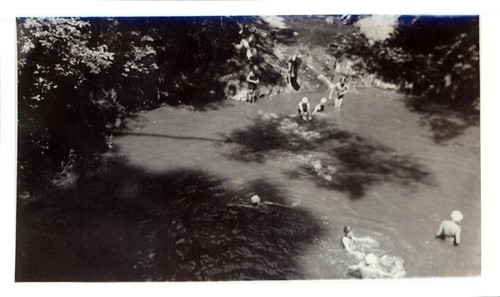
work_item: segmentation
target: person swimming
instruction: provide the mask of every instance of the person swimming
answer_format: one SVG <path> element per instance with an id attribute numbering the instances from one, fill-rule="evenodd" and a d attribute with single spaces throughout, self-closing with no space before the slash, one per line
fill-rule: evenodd
<path id="1" fill-rule="evenodd" d="M 389 278 L 400 278 L 405 276 L 406 272 L 403 265 L 403 260 L 397 257 L 393 257 L 385 255 L 380 257 L 372 253 L 368 253 L 358 264 L 350 265 L 348 268 L 348 274 L 364 279 Z"/>
<path id="2" fill-rule="evenodd" d="M 373 279 L 387 277 L 392 277 L 391 273 L 388 273 L 382 269 L 379 264 L 379 259 L 374 253 L 368 253 L 365 257 L 360 263 L 353 265 L 349 266 L 349 274 L 359 277 L 363 279 Z"/>
<path id="3" fill-rule="evenodd" d="M 320 103 L 317 105 L 315 107 L 312 113 L 312 115 L 314 115 L 319 112 L 324 112 L 327 101 L 327 100 L 324 96 L 322 99 L 321 97 Z"/>
<path id="4" fill-rule="evenodd" d="M 347 252 L 355 257 L 360 262 L 357 264 L 349 266 L 348 269 L 349 274 L 362 278 L 379 278 L 383 277 L 394 278 L 399 278 L 407 275 L 403 265 L 404 260 L 399 257 L 386 255 L 376 256 L 373 252 L 366 254 L 364 249 L 381 252 L 381 250 L 377 247 L 378 245 L 377 241 L 370 237 L 355 237 L 350 227 L 349 226 L 345 226 L 343 231 L 344 235 L 342 239 L 342 245 Z"/>
<path id="5" fill-rule="evenodd" d="M 365 253 L 362 249 L 356 248 L 356 243 L 363 243 L 367 246 L 375 246 L 375 240 L 369 237 L 355 237 L 352 230 L 349 226 L 345 226 L 343 230 L 344 235 L 341 242 L 344 249 L 350 254 L 354 256 L 359 260 L 363 259 L 365 257 Z"/>

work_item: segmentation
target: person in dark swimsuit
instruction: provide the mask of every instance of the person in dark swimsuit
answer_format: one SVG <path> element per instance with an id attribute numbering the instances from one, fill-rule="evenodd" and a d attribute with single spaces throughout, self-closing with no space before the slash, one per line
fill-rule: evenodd
<path id="1" fill-rule="evenodd" d="M 307 97 L 303 97 L 301 101 L 298 105 L 298 114 L 305 120 L 310 120 L 311 118 L 310 105 Z"/>
<path id="2" fill-rule="evenodd" d="M 288 61 L 289 65 L 288 72 L 288 79 L 290 84 L 295 90 L 299 90 L 300 89 L 300 85 L 299 85 L 297 80 L 298 76 L 298 70 L 300 63 L 300 59 L 298 55 L 296 54 Z"/>
<path id="3" fill-rule="evenodd" d="M 249 89 L 247 99 L 248 102 L 253 103 L 256 101 L 259 95 L 258 88 L 259 80 L 254 71 L 252 69 L 245 80 L 248 82 L 248 87 Z"/>

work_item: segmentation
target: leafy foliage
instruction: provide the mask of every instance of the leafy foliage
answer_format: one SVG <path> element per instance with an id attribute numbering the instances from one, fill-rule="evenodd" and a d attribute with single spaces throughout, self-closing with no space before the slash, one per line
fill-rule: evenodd
<path id="1" fill-rule="evenodd" d="M 19 160 L 19 177 L 22 184 L 29 180 L 32 185 L 51 179 L 70 150 L 83 159 L 108 147 L 106 140 L 113 129 L 119 126 L 121 118 L 129 113 L 157 107 L 163 104 L 189 103 L 198 105 L 224 99 L 224 91 L 228 77 L 242 81 L 252 64 L 263 62 L 263 56 L 269 57 L 272 44 L 261 36 L 267 32 L 266 23 L 252 17 L 237 18 L 227 17 L 192 17 L 184 18 L 18 18 Z M 251 46 L 255 50 L 252 60 L 245 58 L 234 46 L 252 34 Z M 262 63 L 260 71 L 268 76 L 261 81 L 274 79 L 279 76 L 279 71 Z"/>
<path id="2" fill-rule="evenodd" d="M 99 145 L 99 139 L 103 131 L 103 120 L 98 116 L 99 108 L 93 101 L 88 99 L 87 89 L 89 80 L 108 70 L 114 61 L 114 54 L 108 51 L 106 45 L 90 46 L 88 40 L 92 33 L 88 22 L 73 18 L 44 18 L 40 19 L 22 19 L 18 20 L 19 48 L 18 86 L 19 102 L 19 150 L 20 180 L 29 178 L 36 183 L 38 179 L 48 179 L 45 175 L 57 168 L 62 156 L 66 155 L 71 148 L 83 153 L 88 153 Z M 35 172 L 43 174 L 32 174 Z"/>
<path id="3" fill-rule="evenodd" d="M 419 97 L 419 104 L 437 103 L 448 108 L 468 113 L 477 109 L 479 102 L 479 22 L 477 17 L 459 17 L 403 16 L 399 18 L 396 30 L 388 39 L 382 41 L 370 42 L 363 36 L 355 36 L 335 49 L 335 54 L 352 56 L 360 58 L 358 68 L 376 74 L 386 81 L 397 84 L 405 92 Z"/>

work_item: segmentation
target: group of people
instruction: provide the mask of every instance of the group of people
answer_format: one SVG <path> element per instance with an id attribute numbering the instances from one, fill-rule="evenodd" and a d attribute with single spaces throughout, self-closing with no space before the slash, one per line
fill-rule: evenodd
<path id="1" fill-rule="evenodd" d="M 380 257 L 373 253 L 366 253 L 364 248 L 358 246 L 362 246 L 366 248 L 370 248 L 376 246 L 376 241 L 370 237 L 355 237 L 350 226 L 346 226 L 343 230 L 342 246 L 348 253 L 356 258 L 360 263 L 348 266 L 348 274 L 364 279 L 387 278 L 392 278 L 403 277 L 406 273 L 403 266 L 403 262 L 400 258 L 384 255 Z"/>
<path id="2" fill-rule="evenodd" d="M 343 229 L 342 246 L 347 253 L 356 258 L 359 263 L 352 265 L 348 267 L 349 274 L 362 278 L 382 278 L 387 277 L 391 278 L 404 276 L 405 272 L 400 258 L 394 257 L 390 257 L 386 255 L 378 256 L 374 252 L 367 253 L 365 249 L 376 246 L 376 241 L 369 237 L 355 237 L 351 228 L 347 226 Z M 345 96 L 348 91 L 347 81 L 345 77 L 341 77 L 339 81 L 330 88 L 328 98 L 322 97 L 317 105 L 312 108 L 308 97 L 303 97 L 298 104 L 297 111 L 299 117 L 306 121 L 312 120 L 313 116 L 317 114 L 325 111 L 328 101 L 333 99 L 336 112 L 340 113 Z M 460 211 L 456 210 L 451 213 L 451 220 L 444 220 L 440 225 L 435 238 L 446 239 L 450 239 L 455 246 L 460 245 L 461 228 L 459 224 L 463 220 L 463 215 Z M 246 78 L 248 86 L 247 102 L 254 103 L 259 97 L 259 90 L 258 85 L 260 82 L 256 74 L 259 68 L 253 64 L 252 69 Z M 295 54 L 289 61 L 287 81 L 296 91 L 300 88 L 298 81 L 298 68 L 301 62 L 299 55 Z M 267 204 L 261 202 L 260 197 L 254 195 L 251 199 L 251 205 L 255 207 Z M 361 246 L 366 248 L 358 248 Z"/>
<path id="3" fill-rule="evenodd" d="M 245 25 L 239 23 L 240 29 L 239 33 L 241 37 L 239 44 L 235 44 L 235 48 L 241 51 L 241 55 L 252 65 L 251 69 L 246 78 L 246 81 L 248 85 L 248 90 L 246 93 L 246 101 L 252 103 L 256 102 L 260 95 L 258 86 L 260 81 L 257 75 L 258 71 L 259 59 L 259 55 L 257 49 L 257 35 L 254 29 Z"/>
<path id="4" fill-rule="evenodd" d="M 360 245 L 368 246 L 373 245 L 374 241 L 371 237 L 355 237 L 350 226 L 345 226 L 343 230 L 342 246 L 347 253 L 355 257 L 360 262 L 348 267 L 349 274 L 365 279 L 381 278 L 388 277 L 390 278 L 404 276 L 405 272 L 402 266 L 402 261 L 398 261 L 398 258 L 390 257 L 385 255 L 380 257 L 373 253 L 366 253 L 364 249 L 359 248 Z M 436 237 L 444 240 L 449 239 L 457 247 L 460 243 L 461 228 L 459 224 L 463 219 L 463 215 L 459 210 L 454 210 L 449 217 L 452 219 L 442 221 L 436 234 Z M 385 266 L 380 264 L 385 262 Z"/>
<path id="5" fill-rule="evenodd" d="M 313 116 L 317 113 L 324 112 L 328 100 L 324 97 L 320 99 L 320 103 L 318 104 L 311 111 L 311 109 L 308 97 L 303 97 L 299 103 L 297 111 L 300 117 L 304 120 L 311 120 Z M 334 85 L 331 89 L 329 95 L 330 101 L 335 93 L 336 94 L 333 99 L 336 112 L 340 112 L 340 110 L 343 104 L 344 96 L 347 92 L 348 88 L 347 85 L 346 80 L 343 76 L 338 83 Z"/>
<path id="6" fill-rule="evenodd" d="M 300 102 L 299 102 L 297 111 L 300 117 L 304 120 L 311 120 L 313 115 L 314 115 L 319 112 L 324 112 L 327 101 L 325 97 L 321 98 L 320 103 L 316 105 L 312 111 L 310 105 L 309 100 L 307 97 L 303 97 Z"/>
<path id="7" fill-rule="evenodd" d="M 246 101 L 250 103 L 255 103 L 260 96 L 259 87 L 260 81 L 258 77 L 259 68 L 257 63 L 252 62 L 251 70 L 246 77 L 246 81 L 248 86 L 248 90 L 246 96 Z M 334 100 L 335 111 L 339 112 L 343 104 L 344 97 L 348 90 L 347 81 L 345 77 L 341 77 L 339 81 L 330 88 L 328 100 Z M 313 115 L 319 112 L 323 112 L 327 104 L 327 100 L 325 97 L 321 98 L 319 103 L 311 110 L 308 97 L 303 97 L 298 105 L 298 114 L 305 120 L 311 120 Z M 288 63 L 287 83 L 295 90 L 299 90 L 300 86 L 298 80 L 298 70 L 302 60 L 299 54 L 297 53 L 291 57 Z M 249 46 L 244 42 L 242 42 L 241 48 L 249 49 Z M 246 41 L 244 38 L 241 40 Z"/>

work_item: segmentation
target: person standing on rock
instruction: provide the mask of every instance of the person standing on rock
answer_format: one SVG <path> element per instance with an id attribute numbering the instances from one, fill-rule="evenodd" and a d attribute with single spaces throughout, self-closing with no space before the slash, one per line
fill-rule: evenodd
<path id="1" fill-rule="evenodd" d="M 259 82 L 260 82 L 258 78 L 255 73 L 258 67 L 254 66 L 254 70 L 250 71 L 250 72 L 247 77 L 246 80 L 248 83 L 248 87 L 249 89 L 247 99 L 248 102 L 253 103 L 256 101 L 259 95 L 258 86 Z"/>
<path id="2" fill-rule="evenodd" d="M 300 85 L 298 83 L 298 69 L 300 65 L 300 56 L 296 53 L 288 62 L 288 80 L 290 84 L 295 90 L 299 90 L 300 89 Z"/>

